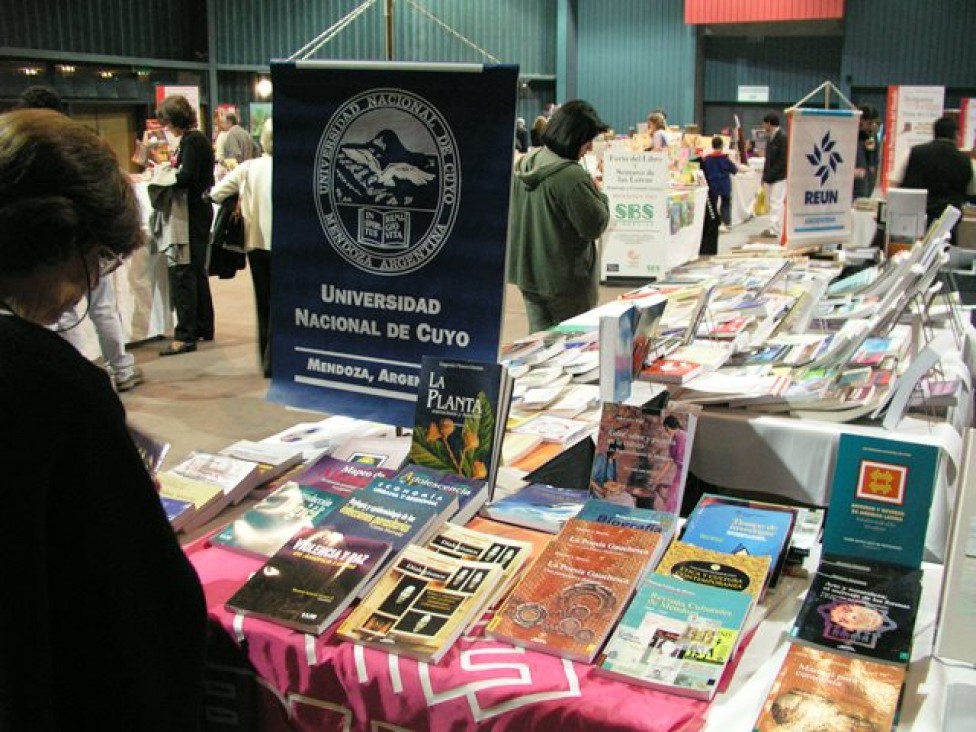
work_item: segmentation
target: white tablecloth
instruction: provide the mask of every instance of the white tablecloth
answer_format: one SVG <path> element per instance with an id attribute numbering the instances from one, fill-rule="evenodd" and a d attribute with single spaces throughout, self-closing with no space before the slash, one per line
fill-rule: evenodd
<path id="1" fill-rule="evenodd" d="M 751 210 L 754 199 L 761 186 L 761 174 L 751 171 L 747 173 L 741 173 L 731 176 L 732 187 L 731 206 L 731 224 L 735 225 L 747 220 L 752 214 Z"/>
<path id="2" fill-rule="evenodd" d="M 943 561 L 955 496 L 955 488 L 962 458 L 963 436 L 971 423 L 973 406 L 969 392 L 963 390 L 958 407 L 953 408 L 949 420 L 905 416 L 894 431 L 886 431 L 879 425 L 849 424 L 761 414 L 742 409 L 705 408 L 698 422 L 689 469 L 699 478 L 714 485 L 744 491 L 757 491 L 785 497 L 804 503 L 824 506 L 828 505 L 834 464 L 840 435 L 847 433 L 911 440 L 940 447 L 944 456 L 931 509 L 926 540 L 926 560 Z M 943 355 L 943 367 L 973 370 L 976 332 L 969 324 L 962 353 L 954 351 Z"/>

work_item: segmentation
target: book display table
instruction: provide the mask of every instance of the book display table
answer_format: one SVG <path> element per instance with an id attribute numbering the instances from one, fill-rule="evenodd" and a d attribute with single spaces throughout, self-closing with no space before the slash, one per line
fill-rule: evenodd
<path id="1" fill-rule="evenodd" d="M 880 426 L 834 422 L 761 414 L 739 409 L 705 408 L 699 418 L 689 470 L 705 482 L 731 489 L 763 492 L 808 504 L 827 506 L 835 456 L 840 435 L 845 433 L 903 438 L 940 447 L 946 458 L 941 464 L 938 485 L 931 509 L 926 540 L 926 558 L 931 561 L 943 561 L 955 496 L 955 489 L 963 452 L 962 435 L 973 419 L 972 397 L 968 390 L 962 390 L 959 402 L 947 419 L 906 416 L 891 433 Z M 976 332 L 971 325 L 966 325 L 966 342 L 962 350 L 943 355 L 943 363 L 954 361 L 972 374 L 975 365 L 972 355 Z"/>
<path id="2" fill-rule="evenodd" d="M 240 616 L 225 610 L 224 603 L 263 562 L 199 541 L 185 548 L 204 586 L 210 614 L 246 649 L 249 658 L 272 693 L 262 697 L 259 728 L 271 732 L 278 730 L 367 730 L 384 728 L 404 730 L 506 730 L 559 729 L 565 732 L 599 730 L 610 732 L 688 730 L 698 729 L 707 703 L 621 683 L 596 674 L 594 667 L 483 638 L 484 618 L 473 635 L 462 636 L 436 667 L 336 639 L 329 628 L 322 636 L 306 635 L 269 622 Z"/>

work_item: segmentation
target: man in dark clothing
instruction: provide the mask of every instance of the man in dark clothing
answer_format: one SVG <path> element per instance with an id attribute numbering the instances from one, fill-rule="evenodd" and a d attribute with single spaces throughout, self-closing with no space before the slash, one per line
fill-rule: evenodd
<path id="1" fill-rule="evenodd" d="M 786 134 L 781 130 L 779 116 L 771 112 L 763 118 L 763 125 L 767 134 L 765 157 L 762 179 L 769 207 L 770 227 L 762 232 L 763 236 L 779 239 L 782 232 L 783 219 L 786 191 L 787 155 L 787 143 Z"/>
<path id="2" fill-rule="evenodd" d="M 880 116 L 878 110 L 872 105 L 866 104 L 859 107 L 861 114 L 856 152 L 855 171 L 853 187 L 853 198 L 865 198 L 870 197 L 875 188 L 879 159 L 879 148 L 877 138 Z"/>
<path id="3" fill-rule="evenodd" d="M 904 173 L 900 181 L 900 187 L 926 190 L 928 195 L 926 209 L 929 223 L 939 217 L 948 205 L 961 209 L 966 197 L 974 195 L 974 179 L 972 161 L 956 147 L 957 125 L 953 118 L 943 117 L 934 123 L 934 139 L 930 142 L 914 146 L 910 151 Z"/>

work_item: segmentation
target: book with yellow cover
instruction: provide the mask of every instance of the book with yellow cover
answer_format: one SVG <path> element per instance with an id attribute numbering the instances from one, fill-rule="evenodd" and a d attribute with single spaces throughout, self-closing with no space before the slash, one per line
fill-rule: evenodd
<path id="1" fill-rule="evenodd" d="M 486 633 L 489 637 L 586 663 L 592 662 L 627 604 L 659 541 L 659 536 L 641 530 L 571 518 L 516 586 L 487 627 Z"/>
<path id="2" fill-rule="evenodd" d="M 671 544 L 657 566 L 657 573 L 697 583 L 750 594 L 757 603 L 761 600 L 770 566 L 770 558 L 765 556 L 753 556 L 745 554 L 728 554 L 676 541 Z"/>
<path id="3" fill-rule="evenodd" d="M 438 662 L 470 623 L 472 618 L 482 612 L 502 575 L 501 565 L 466 560 L 437 553 L 416 545 L 408 545 L 337 631 L 339 636 L 359 644 L 433 663 Z"/>
<path id="4" fill-rule="evenodd" d="M 890 730 L 894 721 L 906 672 L 904 667 L 844 655 L 804 646 L 790 645 L 786 657 L 768 694 L 753 728 L 754 732 L 776 732 L 813 729 Z"/>

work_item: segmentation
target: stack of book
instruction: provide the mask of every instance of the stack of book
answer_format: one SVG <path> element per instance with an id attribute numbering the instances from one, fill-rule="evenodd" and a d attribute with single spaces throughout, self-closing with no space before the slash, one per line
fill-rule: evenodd
<path id="1" fill-rule="evenodd" d="M 789 635 L 792 642 L 754 728 L 772 731 L 787 720 L 799 728 L 816 718 L 822 726 L 842 721 L 866 729 L 889 729 L 896 718 L 907 667 L 911 657 L 915 621 L 921 594 L 921 565 L 929 511 L 938 473 L 939 449 L 935 446 L 844 433 L 840 440 L 823 535 L 823 555 Z"/>
<path id="2" fill-rule="evenodd" d="M 481 614 L 494 596 L 496 586 L 502 580 L 503 570 L 500 564 L 471 560 L 410 544 L 381 576 L 373 588 L 336 631 L 340 637 L 358 644 L 436 664 L 451 647 L 460 634 Z"/>
<path id="3" fill-rule="evenodd" d="M 637 586 L 671 537 L 663 531 L 655 531 L 655 523 L 621 519 L 597 506 L 591 514 L 595 519 L 572 518 L 568 521 L 513 590 L 486 628 L 489 637 L 579 661 L 592 663 Z"/>

